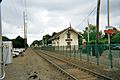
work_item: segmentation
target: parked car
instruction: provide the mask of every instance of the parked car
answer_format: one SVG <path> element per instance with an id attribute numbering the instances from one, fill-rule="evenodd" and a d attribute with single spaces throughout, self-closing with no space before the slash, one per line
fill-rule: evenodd
<path id="1" fill-rule="evenodd" d="M 24 52 L 25 49 L 23 48 L 14 48 L 14 51 L 18 51 L 20 55 L 23 51 Z"/>
<path id="2" fill-rule="evenodd" d="M 111 49 L 115 50 L 120 50 L 120 46 L 116 46 Z"/>
<path id="3" fill-rule="evenodd" d="M 18 57 L 20 53 L 18 52 L 20 51 L 13 51 L 12 54 L 13 54 L 13 58 Z"/>

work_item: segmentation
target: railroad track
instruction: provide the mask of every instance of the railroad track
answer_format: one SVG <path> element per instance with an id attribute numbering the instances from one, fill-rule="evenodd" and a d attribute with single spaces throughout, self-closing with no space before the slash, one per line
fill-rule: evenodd
<path id="1" fill-rule="evenodd" d="M 43 58 L 55 67 L 56 67 L 57 70 L 67 77 L 68 80 L 113 80 L 110 78 L 105 76 L 98 73 L 92 71 L 88 69 L 78 66 L 78 65 L 71 62 L 66 61 L 52 55 L 48 54 L 44 52 L 41 52 L 37 50 L 34 50 L 34 51 L 37 55 L 42 57 Z M 42 53 L 44 54 L 41 54 Z"/>

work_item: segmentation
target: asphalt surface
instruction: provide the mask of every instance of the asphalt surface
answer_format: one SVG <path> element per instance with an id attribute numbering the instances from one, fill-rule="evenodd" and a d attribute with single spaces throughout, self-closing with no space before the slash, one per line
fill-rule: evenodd
<path id="1" fill-rule="evenodd" d="M 10 64 L 5 67 L 6 75 L 5 79 L 3 80 L 66 80 L 62 74 L 60 73 L 52 66 L 42 58 L 35 54 L 32 50 L 33 49 L 27 49 L 25 53 L 22 54 L 24 55 L 19 55 L 18 57 L 14 58 L 12 64 Z"/>

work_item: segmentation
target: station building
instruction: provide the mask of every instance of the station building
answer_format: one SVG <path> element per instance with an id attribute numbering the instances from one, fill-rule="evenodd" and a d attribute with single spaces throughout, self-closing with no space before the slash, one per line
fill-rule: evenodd
<path id="1" fill-rule="evenodd" d="M 76 31 L 76 30 L 71 27 L 71 24 L 69 28 L 68 26 L 68 28 L 61 31 L 56 34 L 51 38 L 50 39 L 52 42 L 52 46 L 56 46 L 59 48 L 56 48 L 56 49 L 60 48 L 59 49 L 59 50 L 63 49 L 63 47 L 62 49 L 63 45 L 65 50 L 67 48 L 68 49 L 72 49 L 75 47 L 73 46 L 78 46 L 79 45 L 78 36 L 82 36 L 81 37 L 83 36 Z M 77 47 L 76 47 L 74 48 L 79 48 Z"/>

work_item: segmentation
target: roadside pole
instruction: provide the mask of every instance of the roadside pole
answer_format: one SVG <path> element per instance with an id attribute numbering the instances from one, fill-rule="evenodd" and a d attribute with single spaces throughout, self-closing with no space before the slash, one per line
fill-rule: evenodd
<path id="1" fill-rule="evenodd" d="M 87 45 L 88 43 L 87 48 L 87 61 L 89 62 L 90 49 L 89 40 L 90 42 L 89 38 L 90 34 L 90 30 L 89 21 L 89 17 L 88 20 L 88 41 Z"/>
<path id="2" fill-rule="evenodd" d="M 110 68 L 113 68 L 112 58 L 111 49 L 111 43 L 110 34 L 108 34 L 108 40 L 109 48 L 109 52 L 108 57 L 110 61 L 109 63 L 110 65 L 109 64 Z"/>
<path id="3" fill-rule="evenodd" d="M 98 45 L 99 47 L 99 25 L 100 13 L 100 8 L 101 0 L 98 0 L 97 7 L 97 11 L 96 24 L 97 29 L 96 42 L 96 55 L 97 61 L 97 65 L 99 65 L 99 53 L 98 49 L 99 51 Z"/>
<path id="4" fill-rule="evenodd" d="M 1 4 L 2 0 L 0 0 L 0 80 L 4 80 L 2 79 L 6 76 L 4 75 L 5 73 L 3 72 L 3 68 L 2 55 L 3 57 L 2 50 L 2 25 L 1 12 Z"/>
<path id="5" fill-rule="evenodd" d="M 2 25 L 1 21 L 2 23 L 1 18 L 1 3 L 0 6 L 0 64 L 1 62 L 0 67 L 0 77 L 2 77 Z"/>
<path id="6" fill-rule="evenodd" d="M 112 59 L 111 48 L 110 35 L 111 34 L 108 34 L 108 38 L 109 50 L 109 56 L 108 57 L 110 61 L 110 68 L 113 68 Z M 110 2 L 111 1 L 107 0 L 107 7 L 108 19 L 108 27 L 110 27 Z"/>

